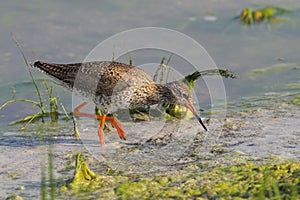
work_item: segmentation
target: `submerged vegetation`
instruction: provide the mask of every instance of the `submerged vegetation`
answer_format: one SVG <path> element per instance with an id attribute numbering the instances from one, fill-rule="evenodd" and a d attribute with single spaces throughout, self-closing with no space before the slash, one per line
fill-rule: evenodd
<path id="1" fill-rule="evenodd" d="M 53 96 L 53 92 L 52 87 L 49 86 L 45 78 L 43 79 L 43 83 L 47 92 L 48 97 L 47 101 L 43 98 L 43 96 L 31 71 L 29 62 L 27 60 L 23 52 L 19 43 L 13 35 L 12 38 L 20 52 L 26 65 L 28 73 L 29 73 L 31 80 L 35 88 L 36 93 L 38 98 L 38 101 L 29 99 L 15 99 L 9 100 L 4 103 L 0 106 L 0 110 L 6 106 L 11 105 L 9 104 L 23 102 L 32 104 L 34 106 L 39 108 L 39 112 L 32 114 L 22 118 L 10 123 L 12 125 L 18 124 L 22 123 L 23 125 L 20 130 L 25 130 L 28 125 L 33 122 L 38 120 L 42 120 L 42 122 L 45 122 L 45 118 L 48 117 L 51 119 L 51 122 L 55 122 L 57 121 L 60 114 L 59 109 L 59 105 L 62 109 L 66 120 L 69 120 L 70 117 L 58 96 L 56 97 Z M 46 107 L 49 107 L 49 111 L 46 110 Z M 44 102 L 48 102 L 47 106 Z"/>
<path id="2" fill-rule="evenodd" d="M 293 12 L 291 11 L 280 7 L 268 6 L 262 9 L 252 10 L 252 8 L 247 8 L 242 11 L 239 18 L 242 23 L 246 25 L 252 25 L 263 22 L 264 20 L 268 22 L 269 23 L 281 23 L 287 21 L 287 19 L 281 18 L 278 17 L 286 14 Z"/>

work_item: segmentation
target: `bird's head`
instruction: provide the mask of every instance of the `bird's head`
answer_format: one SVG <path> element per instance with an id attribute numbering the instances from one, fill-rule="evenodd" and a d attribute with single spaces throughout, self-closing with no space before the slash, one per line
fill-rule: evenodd
<path id="1" fill-rule="evenodd" d="M 190 89 L 187 84 L 181 81 L 173 81 L 175 82 L 167 83 L 166 86 L 170 91 L 172 95 L 168 100 L 170 103 L 178 105 L 183 106 L 189 109 L 198 120 L 199 122 L 206 131 L 207 131 L 207 129 L 203 123 L 199 115 L 194 107 L 192 103 L 192 94 Z"/>

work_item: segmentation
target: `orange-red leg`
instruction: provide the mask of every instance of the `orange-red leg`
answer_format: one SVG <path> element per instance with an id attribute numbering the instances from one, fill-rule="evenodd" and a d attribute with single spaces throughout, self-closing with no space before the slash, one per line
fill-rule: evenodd
<path id="1" fill-rule="evenodd" d="M 101 116 L 103 117 L 100 123 L 100 126 L 98 130 L 98 134 L 100 142 L 100 145 L 103 146 L 104 146 L 105 142 L 104 141 L 104 130 L 103 132 L 104 128 L 106 115 Z"/>
<path id="2" fill-rule="evenodd" d="M 98 134 L 100 142 L 100 143 L 103 147 L 104 143 L 104 139 L 103 132 L 105 121 L 105 120 L 110 121 L 111 125 L 116 128 L 117 131 L 120 138 L 124 140 L 126 140 L 126 134 L 125 134 L 123 126 L 121 124 L 116 118 L 112 117 L 108 117 L 105 115 L 101 116 L 93 114 L 85 113 L 81 112 L 80 109 L 87 105 L 87 102 L 84 102 L 78 106 L 74 109 L 74 114 L 77 116 L 82 116 L 92 118 L 100 119 L 101 121 L 100 126 L 98 130 Z"/>

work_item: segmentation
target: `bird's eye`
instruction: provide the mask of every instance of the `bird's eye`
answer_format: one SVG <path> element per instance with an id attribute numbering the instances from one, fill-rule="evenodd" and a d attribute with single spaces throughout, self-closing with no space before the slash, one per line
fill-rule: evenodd
<path id="1" fill-rule="evenodd" d="M 183 97 L 186 99 L 188 99 L 189 98 L 187 94 L 185 93 L 183 93 Z"/>

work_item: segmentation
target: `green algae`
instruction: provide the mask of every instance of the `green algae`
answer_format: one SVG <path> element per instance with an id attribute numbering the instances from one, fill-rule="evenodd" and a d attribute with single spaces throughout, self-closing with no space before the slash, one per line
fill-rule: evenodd
<path id="1" fill-rule="evenodd" d="M 154 178 L 145 178 L 137 182 L 128 182 L 122 183 L 116 187 L 116 195 L 122 199 L 170 199 L 174 198 L 181 199 L 192 198 L 215 199 L 231 199 L 236 198 L 245 199 L 249 198 L 256 199 L 261 195 L 264 199 L 281 198 L 294 199 L 300 191 L 300 181 L 299 177 L 300 173 L 300 163 L 291 163 L 289 164 L 266 165 L 262 166 L 252 164 L 234 165 L 226 167 L 217 168 L 207 171 L 195 171 L 191 173 L 169 177 L 168 175 L 164 176 L 158 176 Z"/>
<path id="2" fill-rule="evenodd" d="M 300 66 L 297 64 L 293 64 L 286 63 L 282 64 L 274 65 L 260 69 L 256 69 L 252 71 L 252 72 L 247 75 L 247 77 L 253 79 L 265 74 L 270 75 L 267 73 L 273 73 L 278 71 L 287 70 L 299 70 L 300 68 Z"/>
<path id="3" fill-rule="evenodd" d="M 291 100 L 291 103 L 294 104 L 298 104 L 299 106 L 300 102 L 300 96 L 299 93 L 296 97 Z"/>
<path id="4" fill-rule="evenodd" d="M 93 171 L 89 169 L 87 165 L 84 161 L 81 154 L 77 154 L 76 157 L 76 167 L 74 176 L 72 180 L 68 185 L 69 188 L 74 189 L 78 189 L 84 187 L 91 187 L 92 189 L 96 186 L 93 183 L 98 180 L 98 175 L 93 172 Z"/>
<path id="5" fill-rule="evenodd" d="M 18 173 L 8 173 L 7 176 L 13 179 L 19 179 L 20 178 L 20 174 Z"/>
<path id="6" fill-rule="evenodd" d="M 195 165 L 187 166 L 177 171 L 160 174 L 150 175 L 141 175 L 127 176 L 125 175 L 101 176 L 91 171 L 83 160 L 80 154 L 77 157 L 75 174 L 73 179 L 61 193 L 64 195 L 70 192 L 83 199 L 95 198 L 100 199 L 195 199 L 297 199 L 300 192 L 300 163 L 265 164 L 261 165 L 253 163 L 243 164 L 234 164 L 226 166 L 219 166 L 211 168 L 207 168 Z"/>
<path id="7" fill-rule="evenodd" d="M 248 85 L 256 89 L 260 88 L 261 92 L 260 96 L 244 97 L 242 102 L 239 102 L 240 106 L 245 108 L 249 108 L 264 107 L 266 103 L 268 108 L 272 105 L 267 102 L 271 101 L 276 102 L 271 104 L 278 106 L 278 103 L 286 104 L 291 108 L 296 105 L 299 105 L 300 88 L 299 79 L 299 72 L 300 68 L 299 64 L 287 63 L 281 63 L 283 64 L 274 65 L 270 66 L 260 69 L 253 70 L 249 73 L 245 75 L 244 79 L 248 81 Z M 236 103 L 235 106 L 236 109 Z"/>
<path id="8" fill-rule="evenodd" d="M 83 157 L 79 152 L 76 156 L 76 163 L 75 170 L 73 178 L 69 181 L 67 181 L 65 185 L 60 188 L 59 191 L 60 195 L 65 198 L 67 197 L 74 198 L 74 195 L 78 199 L 88 199 L 95 198 L 95 196 L 101 197 L 101 199 L 111 199 L 114 194 L 114 184 L 116 184 L 119 179 L 125 181 L 126 177 L 115 176 L 111 176 L 99 175 L 92 171 L 87 165 Z"/>
<path id="9" fill-rule="evenodd" d="M 7 200 L 22 200 L 24 199 L 20 196 L 15 194 L 14 194 L 10 195 L 10 196 L 5 199 Z"/>

